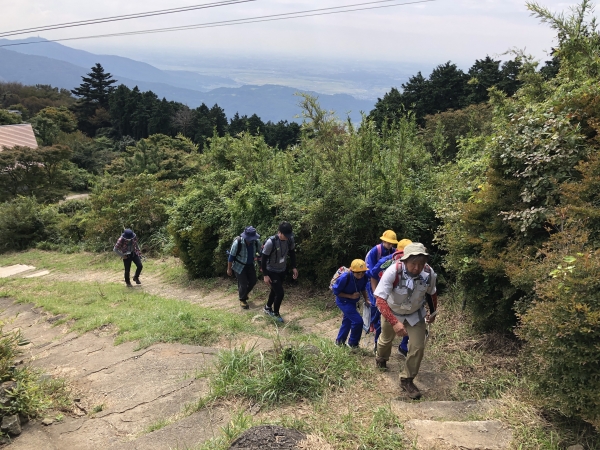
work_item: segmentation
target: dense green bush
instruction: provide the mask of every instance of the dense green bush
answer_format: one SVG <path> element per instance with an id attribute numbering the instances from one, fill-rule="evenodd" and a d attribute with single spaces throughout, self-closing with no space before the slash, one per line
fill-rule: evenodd
<path id="1" fill-rule="evenodd" d="M 41 205 L 32 197 L 18 197 L 10 201 L 0 204 L 0 252 L 11 250 L 23 250 L 39 242 L 57 237 L 56 225 L 58 221 L 58 213 L 54 207 Z"/>
<path id="2" fill-rule="evenodd" d="M 431 242 L 436 223 L 432 208 L 426 200 L 426 193 L 430 186 L 429 158 L 413 118 L 403 118 L 381 132 L 370 122 L 366 122 L 358 129 L 343 125 L 319 107 L 314 98 L 304 97 L 305 120 L 302 143 L 285 152 L 267 146 L 262 137 L 244 133 L 237 137 L 214 137 L 200 161 L 201 173 L 188 181 L 184 195 L 178 199 L 171 213 L 170 229 L 175 238 L 181 258 L 193 276 L 209 276 L 224 273 L 226 252 L 234 238 L 250 223 L 265 237 L 275 234 L 279 221 L 286 220 L 293 224 L 298 250 L 298 267 L 304 277 L 325 284 L 337 267 L 365 254 L 369 247 L 377 242 L 382 231 L 388 228 L 396 230 L 400 235 Z"/>
<path id="3" fill-rule="evenodd" d="M 571 228 L 555 235 L 543 251 L 543 258 L 531 262 L 528 269 L 536 275 L 535 300 L 529 309 L 522 315 L 518 335 L 527 342 L 523 356 L 525 369 L 533 381 L 538 398 L 543 405 L 555 409 L 568 416 L 580 416 L 600 428 L 600 251 L 590 251 L 587 245 L 587 236 Z"/>
<path id="4" fill-rule="evenodd" d="M 42 147 L 35 149 L 17 146 L 11 149 L 0 152 L 0 201 L 8 200 L 20 195 L 35 196 L 39 201 L 52 202 L 62 198 L 66 192 L 70 181 L 68 160 L 71 155 L 71 150 L 63 146 Z"/>
<path id="5" fill-rule="evenodd" d="M 145 139 L 141 139 L 135 146 L 127 147 L 126 154 L 114 160 L 107 168 L 109 173 L 122 177 L 141 174 L 151 174 L 156 175 L 158 179 L 185 179 L 196 173 L 198 146 L 181 134 L 174 138 L 159 134 L 155 134 Z"/>
<path id="6" fill-rule="evenodd" d="M 516 303 L 524 307 L 533 299 L 533 291 L 512 280 L 508 268 L 514 261 L 534 256 L 552 233 L 559 231 L 554 221 L 564 203 L 561 193 L 562 185 L 582 178 L 577 165 L 598 149 L 596 140 L 598 113 L 597 105 L 600 100 L 599 76 L 595 66 L 600 55 L 599 38 L 592 25 L 585 20 L 590 4 L 586 2 L 570 19 L 554 18 L 549 12 L 530 4 L 533 11 L 560 31 L 561 46 L 557 50 L 560 55 L 560 71 L 555 78 L 548 80 L 535 70 L 536 64 L 525 58 L 521 75 L 522 87 L 512 98 L 506 98 L 501 92 L 491 90 L 493 110 L 493 133 L 485 142 L 485 156 L 489 161 L 490 168 L 477 191 L 452 203 L 457 215 L 444 225 L 440 238 L 443 247 L 449 252 L 448 261 L 457 277 L 462 295 L 475 310 L 479 327 L 507 331 L 518 322 L 513 310 Z"/>
<path id="7" fill-rule="evenodd" d="M 166 208 L 172 203 L 172 196 L 177 185 L 175 181 L 160 181 L 153 175 L 143 174 L 129 177 L 122 181 L 109 177 L 99 181 L 95 186 L 90 198 L 91 208 L 86 220 L 86 242 L 92 249 L 101 250 L 111 250 L 124 228 L 132 228 L 138 236 L 143 247 L 146 243 L 146 249 L 151 250 L 148 245 L 154 233 L 158 233 L 166 223 L 168 217 Z"/>

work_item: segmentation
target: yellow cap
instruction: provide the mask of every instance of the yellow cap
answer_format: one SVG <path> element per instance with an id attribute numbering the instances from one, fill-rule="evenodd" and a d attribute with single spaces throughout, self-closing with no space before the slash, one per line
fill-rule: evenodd
<path id="1" fill-rule="evenodd" d="M 394 231 L 390 230 L 386 230 L 380 238 L 380 240 L 393 244 L 397 244 L 398 243 L 396 234 Z"/>
<path id="2" fill-rule="evenodd" d="M 400 240 L 397 245 L 397 250 L 404 250 L 404 248 L 408 245 L 412 243 L 412 241 L 408 239 L 405 238 L 405 239 Z"/>
<path id="3" fill-rule="evenodd" d="M 356 259 L 351 262 L 350 270 L 353 272 L 363 272 L 367 271 L 367 269 L 365 261 L 360 259 Z"/>

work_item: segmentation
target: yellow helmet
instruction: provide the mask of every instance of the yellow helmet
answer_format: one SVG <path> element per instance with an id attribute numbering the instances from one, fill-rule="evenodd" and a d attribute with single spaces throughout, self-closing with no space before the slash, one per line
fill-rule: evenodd
<path id="1" fill-rule="evenodd" d="M 405 238 L 405 239 L 400 240 L 397 245 L 397 250 L 404 250 L 404 248 L 408 245 L 412 243 L 412 241 L 408 239 Z"/>
<path id="2" fill-rule="evenodd" d="M 392 230 L 386 230 L 380 238 L 380 240 L 393 244 L 397 244 L 398 242 L 396 233 Z"/>
<path id="3" fill-rule="evenodd" d="M 364 260 L 358 259 L 354 259 L 351 264 L 350 269 L 353 272 L 366 272 L 367 270 L 366 264 Z"/>

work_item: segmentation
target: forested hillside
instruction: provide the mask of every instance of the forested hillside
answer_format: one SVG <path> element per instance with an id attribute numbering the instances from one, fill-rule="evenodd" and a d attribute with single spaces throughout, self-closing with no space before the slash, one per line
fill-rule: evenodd
<path id="1" fill-rule="evenodd" d="M 21 116 L 0 110 L 0 123 L 32 122 L 41 147 L 37 150 L 18 148 L 0 152 L 0 244 L 2 251 L 37 248 L 67 251 L 108 251 L 125 226 L 135 229 L 145 251 L 179 256 L 192 277 L 212 277 L 225 274 L 227 248 L 246 225 L 253 224 L 263 236 L 272 235 L 281 219 L 293 223 L 298 251 L 298 268 L 305 282 L 325 287 L 337 267 L 365 254 L 384 229 L 394 229 L 399 236 L 426 243 L 433 255 L 432 265 L 441 272 L 440 288 L 471 311 L 475 328 L 514 336 L 521 346 L 522 370 L 539 407 L 600 426 L 600 159 L 598 155 L 600 116 L 600 39 L 589 1 L 583 0 L 570 16 L 555 15 L 535 4 L 528 5 L 533 14 L 555 30 L 559 39 L 551 61 L 541 64 L 522 53 L 503 63 L 489 57 L 476 61 L 466 74 L 449 62 L 438 66 L 427 79 L 420 72 L 400 89 L 391 89 L 358 127 L 340 120 L 309 95 L 299 97 L 304 124 L 263 122 L 257 115 L 227 118 L 219 105 L 190 108 L 117 83 L 97 64 L 73 94 L 46 86 L 0 85 L 0 107 L 23 112 Z M 90 189 L 91 198 L 55 204 L 68 191 Z"/>

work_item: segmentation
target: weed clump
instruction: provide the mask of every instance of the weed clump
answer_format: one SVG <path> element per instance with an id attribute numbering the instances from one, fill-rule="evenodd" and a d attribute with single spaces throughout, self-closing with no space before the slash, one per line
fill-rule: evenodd
<path id="1" fill-rule="evenodd" d="M 20 352 L 19 347 L 29 343 L 22 335 L 20 330 L 4 332 L 4 323 L 0 321 L 0 421 L 7 416 L 15 416 L 20 423 L 39 416 L 45 411 L 51 409 L 67 410 L 71 403 L 68 389 L 64 381 L 45 376 L 39 371 L 26 366 L 16 367 L 15 359 Z M 20 434 L 20 427 L 17 428 L 10 434 Z"/>
<path id="2" fill-rule="evenodd" d="M 303 399 L 319 399 L 327 389 L 341 387 L 350 379 L 357 377 L 360 372 L 360 368 L 353 358 L 349 358 L 346 349 L 339 348 L 326 341 L 319 341 L 316 346 L 304 344 L 293 345 L 285 348 L 280 347 L 270 352 L 264 353 L 253 349 L 237 348 L 230 351 L 220 353 L 216 366 L 216 374 L 211 383 L 213 398 L 236 397 L 244 397 L 260 403 L 271 404 L 296 401 Z"/>

